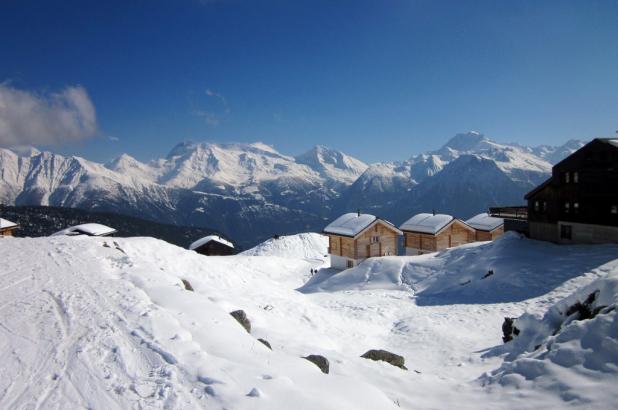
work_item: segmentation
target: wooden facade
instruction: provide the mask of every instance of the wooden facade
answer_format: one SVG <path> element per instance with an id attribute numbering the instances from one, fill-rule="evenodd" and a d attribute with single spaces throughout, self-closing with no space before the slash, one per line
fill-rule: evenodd
<path id="1" fill-rule="evenodd" d="M 3 228 L 0 229 L 0 236 L 13 236 L 13 231 L 18 227 L 16 226 L 13 227 Z"/>
<path id="2" fill-rule="evenodd" d="M 553 167 L 551 178 L 526 195 L 528 210 L 529 236 L 534 239 L 566 243 L 595 243 L 618 242 L 618 140 L 595 139 Z"/>
<path id="3" fill-rule="evenodd" d="M 478 241 L 492 241 L 496 239 L 504 234 L 504 225 L 503 225 L 493 230 L 489 231 L 488 231 L 476 229 L 475 236 L 475 240 Z"/>
<path id="4" fill-rule="evenodd" d="M 407 255 L 417 255 L 439 251 L 447 248 L 459 246 L 468 243 L 476 241 L 476 231 L 471 227 L 465 224 L 464 222 L 457 219 L 454 219 L 441 229 L 436 234 L 404 230 L 404 244 Z"/>
<path id="5" fill-rule="evenodd" d="M 328 253 L 331 255 L 331 265 L 336 268 L 349 268 L 354 266 L 363 260 L 371 257 L 375 257 L 397 255 L 397 248 L 398 238 L 400 231 L 391 224 L 380 219 L 377 219 L 371 224 L 354 237 L 324 232 L 328 235 L 329 241 Z"/>
<path id="6" fill-rule="evenodd" d="M 208 256 L 223 256 L 232 255 L 236 254 L 236 249 L 225 244 L 215 240 L 212 240 L 194 249 L 194 251 L 200 254 Z"/>

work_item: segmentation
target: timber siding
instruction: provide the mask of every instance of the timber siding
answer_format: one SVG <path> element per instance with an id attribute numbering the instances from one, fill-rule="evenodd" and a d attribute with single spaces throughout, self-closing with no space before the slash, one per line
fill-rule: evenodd
<path id="1" fill-rule="evenodd" d="M 325 233 L 329 236 L 329 245 L 328 252 L 331 256 L 331 266 L 342 269 L 347 267 L 354 266 L 363 260 L 372 257 L 376 257 L 392 255 L 397 255 L 397 247 L 398 237 L 400 233 L 395 227 L 383 221 L 378 219 L 362 231 L 355 237 L 351 237 L 329 233 Z"/>
<path id="2" fill-rule="evenodd" d="M 459 246 L 476 240 L 476 231 L 458 219 L 454 219 L 436 234 L 408 231 L 404 231 L 404 244 L 407 255 L 414 255 L 435 252 L 451 247 Z"/>

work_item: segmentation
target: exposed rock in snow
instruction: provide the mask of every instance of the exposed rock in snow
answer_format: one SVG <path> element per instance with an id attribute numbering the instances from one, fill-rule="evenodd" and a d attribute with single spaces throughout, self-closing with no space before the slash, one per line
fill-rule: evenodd
<path id="1" fill-rule="evenodd" d="M 303 357 L 303 358 L 315 364 L 322 372 L 323 373 L 328 374 L 330 366 L 329 362 L 327 358 L 321 355 L 310 355 Z"/>

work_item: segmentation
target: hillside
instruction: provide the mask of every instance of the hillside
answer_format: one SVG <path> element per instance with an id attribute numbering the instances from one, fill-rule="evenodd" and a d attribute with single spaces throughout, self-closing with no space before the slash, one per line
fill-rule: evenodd
<path id="1" fill-rule="evenodd" d="M 0 371 L 0 408 L 182 408 L 287 409 L 294 407 L 317 409 L 459 408 L 463 409 L 610 408 L 617 399 L 614 388 L 597 391 L 589 386 L 612 386 L 618 375 L 618 336 L 615 331 L 617 289 L 614 283 L 618 269 L 617 246 L 557 246 L 508 235 L 493 243 L 479 243 L 424 256 L 370 259 L 356 268 L 338 273 L 324 266 L 311 278 L 312 261 L 292 257 L 254 256 L 206 257 L 151 238 L 1 238 L 0 257 L 7 268 L 0 275 Z M 591 319 L 559 315 L 595 289 L 601 292 L 592 309 L 604 305 L 606 310 Z M 358 357 L 369 349 L 384 349 L 403 355 L 408 370 Z M 521 317 L 514 322 L 522 328 L 521 338 L 502 346 L 503 317 Z M 330 374 L 325 374 L 301 356 L 320 354 L 330 361 Z M 251 322 L 251 333 L 244 330 L 228 312 L 242 308 Z M 288 250 L 302 255 L 314 245 L 298 237 L 289 237 L 302 248 Z M 538 351 L 527 350 L 538 339 L 543 347 Z M 195 291 L 186 291 L 181 279 L 189 281 Z M 272 347 L 271 351 L 256 339 L 266 339 Z M 558 325 L 560 330 L 552 336 L 551 327 Z M 488 268 L 495 272 L 485 278 Z"/>
<path id="2" fill-rule="evenodd" d="M 19 206 L 19 207 L 0 205 L 0 215 L 20 225 L 18 229 L 13 232 L 16 237 L 33 237 L 48 236 L 67 227 L 90 222 L 99 223 L 112 227 L 117 230 L 116 236 L 125 237 L 145 236 L 157 238 L 178 246 L 187 248 L 189 244 L 197 239 L 217 232 L 211 229 L 161 224 L 119 214 L 95 212 L 72 208 L 33 206 Z"/>
<path id="3" fill-rule="evenodd" d="M 437 150 L 412 156 L 405 161 L 367 164 L 342 152 L 318 145 L 302 155 L 288 156 L 263 143 L 223 144 L 185 142 L 175 145 L 165 157 L 142 163 L 126 153 L 103 165 L 74 155 L 70 157 L 31 149 L 0 149 L 0 202 L 7 205 L 48 206 L 85 209 L 100 212 L 117 213 L 150 220 L 159 223 L 210 228 L 234 237 L 245 248 L 249 248 L 276 234 L 282 235 L 304 231 L 319 231 L 331 220 L 343 213 L 360 209 L 377 214 L 398 224 L 409 218 L 412 212 L 436 210 L 467 218 L 491 206 L 522 203 L 524 194 L 546 178 L 553 164 L 579 147 L 579 142 L 571 141 L 559 147 L 529 147 L 498 143 L 476 131 L 456 135 Z"/>

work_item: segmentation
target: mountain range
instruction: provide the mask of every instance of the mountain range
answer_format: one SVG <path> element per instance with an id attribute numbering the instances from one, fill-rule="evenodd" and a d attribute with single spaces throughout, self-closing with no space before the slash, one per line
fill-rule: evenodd
<path id="1" fill-rule="evenodd" d="M 274 234 L 319 230 L 330 220 L 342 212 L 360 210 L 377 214 L 397 224 L 416 212 L 435 210 L 466 218 L 493 205 L 509 205 L 522 203 L 524 194 L 549 176 L 552 165 L 582 146 L 584 142 L 572 140 L 561 146 L 526 147 L 516 144 L 500 144 L 476 131 L 456 135 L 438 150 L 414 156 L 405 161 L 368 164 L 343 153 L 319 145 L 297 157 L 284 155 L 264 143 L 224 144 L 183 142 L 175 146 L 165 158 L 143 163 L 125 154 L 104 165 L 75 156 L 64 156 L 35 149 L 0 149 L 0 203 L 11 205 L 40 205 L 76 208 L 125 214 L 164 223 L 217 229 L 246 248 Z"/>

